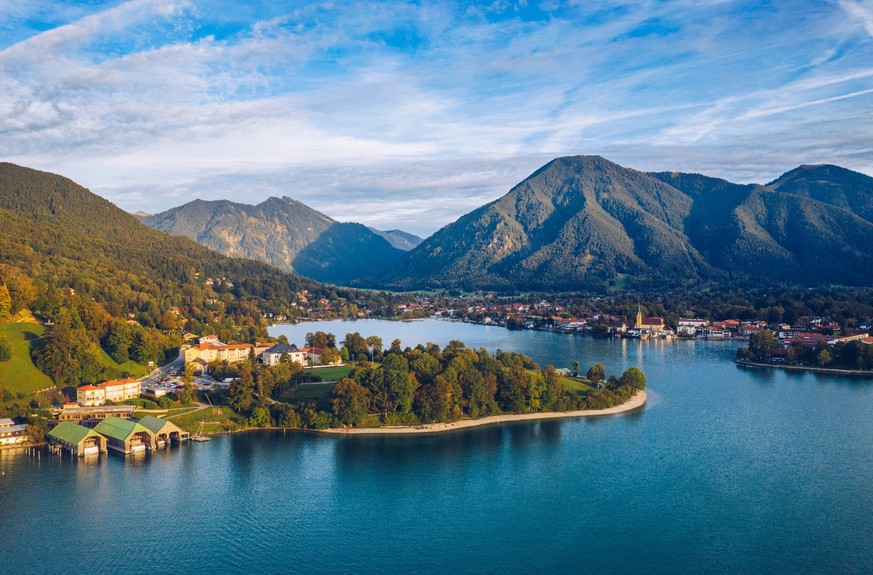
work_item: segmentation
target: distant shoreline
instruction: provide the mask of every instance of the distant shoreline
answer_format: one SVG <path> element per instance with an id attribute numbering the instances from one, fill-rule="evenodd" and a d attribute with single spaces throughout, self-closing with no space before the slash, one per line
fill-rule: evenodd
<path id="1" fill-rule="evenodd" d="M 387 426 L 371 428 L 334 428 L 308 431 L 337 435 L 378 435 L 423 434 L 440 433 L 489 425 L 512 422 L 567 418 L 606 416 L 634 411 L 643 407 L 647 400 L 646 392 L 641 390 L 624 403 L 618 406 L 599 410 L 582 410 L 562 412 L 544 412 L 490 416 L 477 419 L 470 419 L 444 423 L 435 423 L 410 426 Z"/>
<path id="2" fill-rule="evenodd" d="M 859 376 L 866 377 L 873 377 L 873 371 L 850 370 L 835 368 L 829 368 L 810 366 L 804 366 L 756 362 L 745 360 L 734 359 L 733 362 L 739 366 L 758 368 L 772 368 L 796 371 L 806 371 L 818 373 Z"/>

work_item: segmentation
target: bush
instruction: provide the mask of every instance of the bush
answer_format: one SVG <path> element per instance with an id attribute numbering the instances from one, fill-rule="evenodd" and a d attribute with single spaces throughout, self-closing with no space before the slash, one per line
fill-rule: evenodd
<path id="1" fill-rule="evenodd" d="M 0 362 L 5 362 L 10 360 L 12 356 L 12 348 L 8 338 L 6 334 L 0 333 Z"/>

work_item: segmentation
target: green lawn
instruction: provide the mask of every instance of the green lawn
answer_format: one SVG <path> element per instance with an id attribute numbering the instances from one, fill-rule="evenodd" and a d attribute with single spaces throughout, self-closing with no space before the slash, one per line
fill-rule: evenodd
<path id="1" fill-rule="evenodd" d="M 131 361 L 120 364 L 113 359 L 101 347 L 98 357 L 98 359 L 102 365 L 112 368 L 116 368 L 123 373 L 128 373 L 128 377 L 139 378 L 145 375 L 151 371 L 151 368 L 146 367 Z"/>
<path id="2" fill-rule="evenodd" d="M 560 381 L 564 384 L 566 391 L 580 395 L 586 393 L 593 389 L 586 379 L 573 377 L 562 377 Z"/>
<path id="3" fill-rule="evenodd" d="M 343 378 L 348 377 L 352 370 L 354 369 L 353 366 L 330 366 L 332 367 L 314 368 L 308 368 L 304 369 L 305 373 L 317 375 L 322 378 L 323 381 L 337 381 Z"/>
<path id="4" fill-rule="evenodd" d="M 28 393 L 53 386 L 52 380 L 36 368 L 31 359 L 30 352 L 31 341 L 41 338 L 44 332 L 44 327 L 38 323 L 14 323 L 0 324 L 0 332 L 6 335 L 12 346 L 12 358 L 6 362 L 0 362 L 0 384 L 13 393 Z"/>
<path id="5" fill-rule="evenodd" d="M 244 424 L 243 418 L 237 414 L 231 409 L 225 406 L 221 406 L 213 408 L 208 408 L 181 415 L 170 420 L 177 425 L 182 428 L 192 432 L 197 432 L 200 426 L 200 422 L 205 422 L 203 428 L 203 432 L 215 432 L 229 430 Z"/>

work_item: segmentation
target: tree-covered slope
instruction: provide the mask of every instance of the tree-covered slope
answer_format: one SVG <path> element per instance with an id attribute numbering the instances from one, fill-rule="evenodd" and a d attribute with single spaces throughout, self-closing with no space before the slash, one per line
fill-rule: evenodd
<path id="1" fill-rule="evenodd" d="M 873 180 L 870 176 L 832 165 L 804 165 L 786 173 L 766 186 L 775 191 L 799 195 L 813 199 L 832 206 L 848 210 L 868 221 L 873 222 Z"/>
<path id="2" fill-rule="evenodd" d="M 157 317 L 170 306 L 187 306 L 195 316 L 224 292 L 231 294 L 224 313 L 231 316 L 238 314 L 257 317 L 259 310 L 282 310 L 294 302 L 296 292 L 302 289 L 328 294 L 328 290 L 313 281 L 284 273 L 263 263 L 226 257 L 185 238 L 171 236 L 147 227 L 131 215 L 65 177 L 0 162 L 0 262 L 20 268 L 35 278 L 57 287 L 69 287 L 95 298 L 115 317 L 138 312 Z M 210 277 L 216 284 L 206 282 Z"/>
<path id="3" fill-rule="evenodd" d="M 141 218 L 148 226 L 170 234 L 185 236 L 226 255 L 260 260 L 289 272 L 295 272 L 320 281 L 343 284 L 354 278 L 381 270 L 395 261 L 403 253 L 384 238 L 361 224 L 337 222 L 295 200 L 287 198 L 270 198 L 258 205 L 248 205 L 225 201 L 207 201 L 197 200 L 162 213 Z"/>
<path id="4" fill-rule="evenodd" d="M 706 275 L 708 265 L 679 230 L 692 205 L 688 196 L 647 174 L 623 168 L 600 157 L 572 157 L 553 160 L 501 198 L 470 213 L 433 235 L 402 259 L 386 279 L 396 287 L 421 285 L 568 289 L 603 286 L 618 274 L 631 274 L 646 280 L 669 274 L 683 277 Z"/>
<path id="5" fill-rule="evenodd" d="M 669 172 L 648 174 L 624 168 L 599 157 L 556 158 L 501 198 L 466 215 L 430 237 L 380 277 L 369 278 L 365 283 L 401 288 L 448 287 L 514 289 L 559 289 L 602 288 L 628 277 L 636 285 L 674 286 L 703 279 L 774 280 L 805 284 L 830 283 L 873 286 L 873 224 L 865 218 L 873 197 L 873 178 L 831 166 L 801 167 L 767 186 L 737 184 L 696 174 Z"/>

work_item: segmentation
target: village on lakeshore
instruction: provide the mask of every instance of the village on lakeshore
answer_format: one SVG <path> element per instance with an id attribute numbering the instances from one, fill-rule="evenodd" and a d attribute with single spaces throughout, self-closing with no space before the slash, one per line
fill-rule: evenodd
<path id="1" fill-rule="evenodd" d="M 140 379 L 128 377 L 79 386 L 75 391 L 77 401 L 53 405 L 45 439 L 52 450 L 83 456 L 113 451 L 125 454 L 144 452 L 188 441 L 193 430 L 143 411 L 143 401 L 155 402 L 181 392 L 193 380 L 194 393 L 227 392 L 235 377 L 222 377 L 222 366 L 232 366 L 251 360 L 268 367 L 292 364 L 318 375 L 319 370 L 351 366 L 353 362 L 344 347 L 341 354 L 335 347 L 310 345 L 299 347 L 286 341 L 255 343 L 222 342 L 215 334 L 200 336 L 187 333 L 176 361 Z M 415 301 L 399 304 L 397 311 L 405 319 L 433 318 L 505 327 L 604 337 L 670 341 L 690 338 L 749 341 L 757 355 L 741 356 L 746 360 L 754 359 L 775 365 L 795 362 L 803 349 L 820 357 L 823 349 L 828 355 L 837 347 L 850 343 L 873 348 L 869 325 L 847 328 L 821 317 L 803 317 L 793 324 L 755 320 L 694 318 L 646 316 L 639 304 L 633 318 L 601 313 L 579 318 L 568 314 L 568 307 L 542 299 L 535 302 L 490 301 L 480 298 L 468 303 L 462 298 L 442 298 L 436 302 L 428 296 L 416 296 Z M 7 418 L 0 420 L 0 446 L 19 446 L 35 442 L 26 425 Z M 767 346 L 763 353 L 754 346 L 768 334 Z M 358 311 L 359 317 L 368 317 L 364 311 Z M 566 375 L 570 370 L 562 367 L 561 372 Z M 166 409 L 157 413 L 172 413 Z"/>

